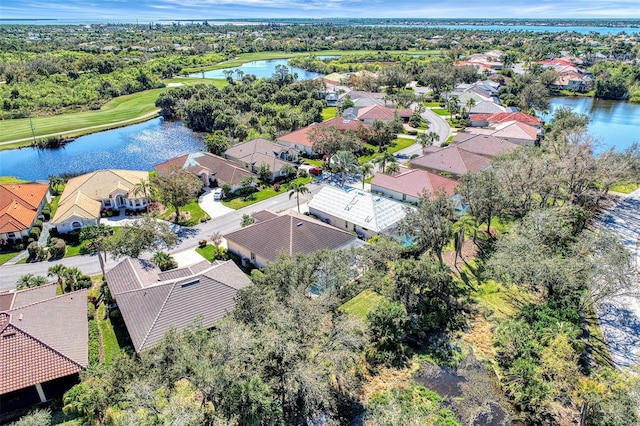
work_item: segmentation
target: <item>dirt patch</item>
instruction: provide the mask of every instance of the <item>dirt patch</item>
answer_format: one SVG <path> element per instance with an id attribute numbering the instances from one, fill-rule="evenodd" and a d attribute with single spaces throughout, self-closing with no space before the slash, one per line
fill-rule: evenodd
<path id="1" fill-rule="evenodd" d="M 453 270 L 457 270 L 456 265 L 461 265 L 465 261 L 472 259 L 478 256 L 479 250 L 476 244 L 470 239 L 466 239 L 463 244 L 461 252 L 456 263 L 456 255 L 455 251 L 445 251 L 443 254 L 443 260 L 446 265 Z"/>
<path id="2" fill-rule="evenodd" d="M 474 319 L 472 329 L 461 338 L 465 341 L 472 344 L 477 357 L 480 359 L 493 359 L 494 355 L 493 342 L 493 325 L 485 319 L 483 315 L 477 315 Z"/>

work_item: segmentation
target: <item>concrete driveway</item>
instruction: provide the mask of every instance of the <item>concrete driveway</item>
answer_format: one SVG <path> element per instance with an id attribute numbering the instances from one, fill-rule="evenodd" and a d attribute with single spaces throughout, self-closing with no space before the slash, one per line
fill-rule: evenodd
<path id="1" fill-rule="evenodd" d="M 211 218 L 219 217 L 229 213 L 233 212 L 234 210 L 223 205 L 220 200 L 214 200 L 212 188 L 205 188 L 205 193 L 199 198 L 198 202 L 200 206 L 204 211 L 208 213 Z"/>

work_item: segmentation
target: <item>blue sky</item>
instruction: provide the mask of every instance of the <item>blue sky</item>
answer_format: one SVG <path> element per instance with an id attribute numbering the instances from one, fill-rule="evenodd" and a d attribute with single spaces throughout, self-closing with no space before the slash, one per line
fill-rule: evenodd
<path id="1" fill-rule="evenodd" d="M 473 0 L 292 0 L 100 0 L 0 0 L 0 18 L 52 18 L 69 20 L 82 19 L 92 20 L 179 19 L 276 18 L 301 17 L 306 18 L 339 17 L 361 17 L 384 18 L 404 17 L 443 18 L 640 18 L 640 0 L 491 0 L 487 1 Z"/>

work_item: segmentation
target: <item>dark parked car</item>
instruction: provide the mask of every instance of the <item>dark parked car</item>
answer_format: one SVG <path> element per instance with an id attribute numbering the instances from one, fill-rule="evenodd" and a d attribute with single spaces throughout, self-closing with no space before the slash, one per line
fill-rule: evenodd
<path id="1" fill-rule="evenodd" d="M 313 167 L 309 169 L 309 173 L 316 176 L 320 176 L 322 173 L 322 169 L 321 169 L 317 167 Z"/>

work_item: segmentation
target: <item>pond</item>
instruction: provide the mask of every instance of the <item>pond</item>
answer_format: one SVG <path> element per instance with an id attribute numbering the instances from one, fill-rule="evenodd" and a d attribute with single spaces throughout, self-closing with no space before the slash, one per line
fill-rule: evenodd
<path id="1" fill-rule="evenodd" d="M 269 78 L 273 76 L 278 65 L 283 65 L 288 67 L 290 73 L 298 75 L 298 80 L 307 80 L 324 76 L 322 74 L 287 65 L 289 59 L 277 59 L 273 60 L 254 61 L 245 63 L 240 66 L 221 69 L 190 74 L 189 77 L 198 77 L 207 78 L 226 79 L 225 71 L 232 70 L 234 73 L 233 77 L 238 79 L 237 71 L 240 71 L 246 75 L 252 74 L 259 78 Z M 321 59 L 324 57 L 318 57 Z"/>
<path id="2" fill-rule="evenodd" d="M 635 142 L 640 142 L 640 105 L 622 101 L 604 100 L 587 97 L 551 97 L 550 113 L 544 116 L 546 120 L 550 119 L 555 109 L 562 107 L 568 107 L 578 113 L 590 116 L 589 131 L 602 145 L 598 151 L 602 151 L 611 148 L 621 151 L 630 146 Z"/>
<path id="3" fill-rule="evenodd" d="M 157 164 L 177 156 L 204 149 L 204 143 L 198 135 L 187 128 L 179 121 L 164 121 L 161 117 L 146 122 L 81 137 L 61 148 L 51 149 L 24 148 L 14 150 L 0 151 L 0 176 L 14 176 L 27 180 L 40 180 L 47 179 L 49 175 L 58 175 L 66 173 L 78 173 L 111 168 L 117 169 L 150 170 Z"/>

